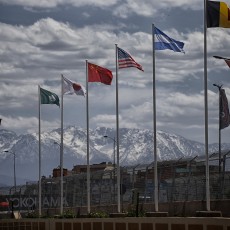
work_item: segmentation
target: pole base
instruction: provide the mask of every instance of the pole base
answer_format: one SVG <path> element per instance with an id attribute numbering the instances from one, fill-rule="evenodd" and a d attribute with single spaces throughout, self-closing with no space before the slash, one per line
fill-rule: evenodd
<path id="1" fill-rule="evenodd" d="M 109 216 L 113 218 L 116 218 L 125 217 L 128 215 L 125 213 L 110 213 Z"/>
<path id="2" fill-rule="evenodd" d="M 168 217 L 168 212 L 146 212 L 146 217 Z"/>
<path id="3" fill-rule="evenodd" d="M 220 211 L 197 211 L 196 213 L 196 217 L 222 217 L 222 212 Z"/>

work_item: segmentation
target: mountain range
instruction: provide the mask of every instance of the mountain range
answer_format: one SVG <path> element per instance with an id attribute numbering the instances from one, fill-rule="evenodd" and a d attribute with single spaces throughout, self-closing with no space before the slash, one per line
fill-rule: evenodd
<path id="1" fill-rule="evenodd" d="M 17 184 L 24 184 L 29 181 L 33 180 L 38 181 L 39 142 L 38 133 L 18 135 L 11 131 L 0 129 L 0 185 L 13 185 L 13 170 L 14 158 L 13 154 L 15 154 L 15 161 Z M 153 134 L 152 130 L 147 130 L 120 128 L 119 148 L 120 156 L 120 165 L 132 165 L 150 163 L 154 161 L 153 152 Z M 159 161 L 177 159 L 182 157 L 187 158 L 198 156 L 204 155 L 204 144 L 194 141 L 189 140 L 179 135 L 161 131 L 157 131 L 157 152 Z M 80 127 L 71 126 L 64 128 L 63 167 L 70 170 L 76 165 L 87 164 L 86 157 L 87 147 L 86 143 L 87 139 L 87 135 L 86 130 Z M 93 130 L 89 130 L 90 164 L 95 164 L 103 162 L 113 162 L 114 158 L 116 139 L 116 130 L 111 128 L 99 127 Z M 52 170 L 60 165 L 60 129 L 55 129 L 51 131 L 41 133 L 41 171 L 42 175 L 47 176 L 52 175 Z M 209 147 L 209 152 L 218 151 L 218 144 L 211 144 Z M 230 144 L 222 144 L 222 149 L 230 149 Z"/>

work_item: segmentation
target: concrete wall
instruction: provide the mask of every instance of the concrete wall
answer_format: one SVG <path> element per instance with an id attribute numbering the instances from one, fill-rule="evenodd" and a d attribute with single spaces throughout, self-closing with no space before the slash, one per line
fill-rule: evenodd
<path id="1" fill-rule="evenodd" d="M 137 218 L 133 217 L 125 218 L 90 218 L 68 219 L 31 219 L 9 220 L 0 220 L 0 230 L 230 230 L 230 218 L 201 218 L 189 218 L 163 217 L 159 218 L 149 217 Z"/>

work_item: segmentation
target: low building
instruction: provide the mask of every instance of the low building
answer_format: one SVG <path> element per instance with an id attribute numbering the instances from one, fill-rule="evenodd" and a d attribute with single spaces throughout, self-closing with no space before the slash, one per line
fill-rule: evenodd
<path id="1" fill-rule="evenodd" d="M 60 177 L 61 175 L 61 171 L 60 167 L 56 167 L 58 168 L 54 168 L 53 171 L 53 178 Z M 68 172 L 66 168 L 63 168 L 63 176 L 67 176 L 68 174 Z"/>
<path id="2" fill-rule="evenodd" d="M 90 165 L 90 172 L 93 173 L 91 172 L 101 171 L 105 170 L 107 167 L 111 167 L 112 165 L 112 163 L 111 162 L 105 163 L 107 162 L 101 162 L 103 163 L 95 164 Z M 87 173 L 87 165 L 75 165 L 72 170 L 72 173 L 75 174 Z"/>

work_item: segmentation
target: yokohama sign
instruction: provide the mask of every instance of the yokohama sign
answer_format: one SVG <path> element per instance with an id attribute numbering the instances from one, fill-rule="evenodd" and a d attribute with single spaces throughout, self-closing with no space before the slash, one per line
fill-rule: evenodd
<path id="1" fill-rule="evenodd" d="M 38 197 L 36 196 L 32 196 L 28 197 L 24 196 L 18 197 L 6 196 L 2 197 L 1 195 L 1 200 L 3 199 L 7 202 L 9 202 L 10 206 L 11 206 L 13 202 L 13 207 L 19 209 L 35 209 L 37 206 L 38 208 Z M 42 202 L 41 204 L 43 208 L 52 208 L 59 207 L 60 205 L 60 199 L 51 197 L 44 197 L 42 198 Z M 63 205 L 66 207 L 70 206 L 68 204 L 68 203 L 64 197 L 63 200 Z"/>

